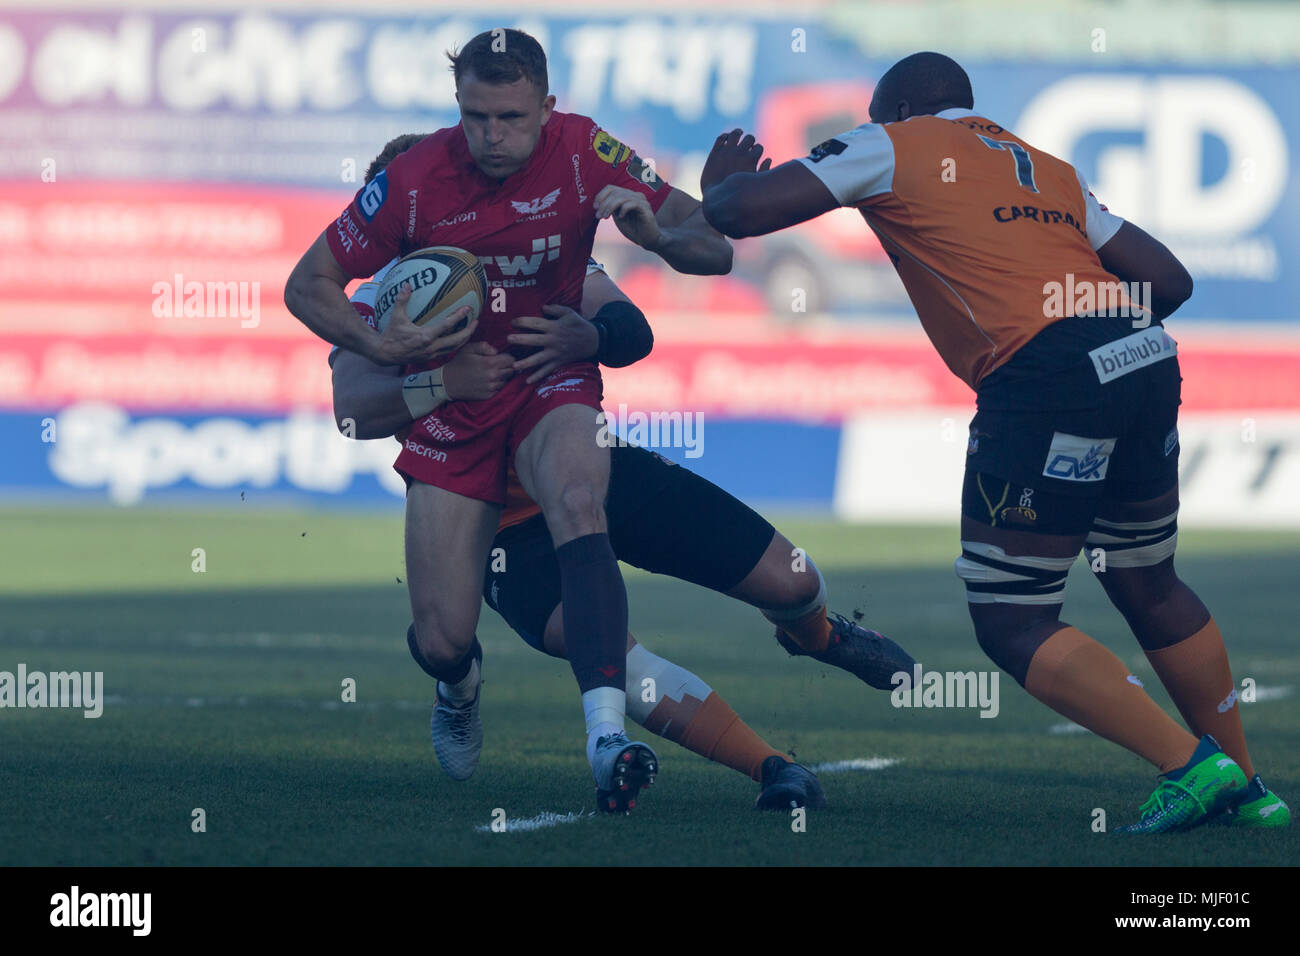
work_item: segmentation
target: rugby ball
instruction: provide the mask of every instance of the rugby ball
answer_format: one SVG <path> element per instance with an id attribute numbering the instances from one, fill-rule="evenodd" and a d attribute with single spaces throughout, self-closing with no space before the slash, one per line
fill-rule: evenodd
<path id="1" fill-rule="evenodd" d="M 434 246 L 409 253 L 392 266 L 384 277 L 375 299 L 374 312 L 377 326 L 381 331 L 386 327 L 403 285 L 409 282 L 413 294 L 405 307 L 413 324 L 422 325 L 436 321 L 464 306 L 470 306 L 470 318 L 478 317 L 486 297 L 487 283 L 484 269 L 477 257 L 462 249 L 448 246 Z M 451 331 L 458 331 L 467 323 L 466 318 Z"/>

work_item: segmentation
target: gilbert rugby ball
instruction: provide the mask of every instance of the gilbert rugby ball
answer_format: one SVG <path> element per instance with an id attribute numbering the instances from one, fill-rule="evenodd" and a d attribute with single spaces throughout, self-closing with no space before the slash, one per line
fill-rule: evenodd
<path id="1" fill-rule="evenodd" d="M 487 282 L 484 269 L 477 257 L 462 249 L 448 246 L 434 246 L 415 251 L 402 258 L 385 275 L 375 300 L 374 310 L 377 326 L 381 331 L 386 327 L 403 285 L 408 282 L 412 288 L 412 295 L 406 306 L 407 313 L 413 324 L 422 325 L 436 321 L 464 306 L 470 306 L 470 318 L 478 317 L 486 297 Z M 452 331 L 458 330 L 466 324 L 467 320 L 458 324 Z"/>

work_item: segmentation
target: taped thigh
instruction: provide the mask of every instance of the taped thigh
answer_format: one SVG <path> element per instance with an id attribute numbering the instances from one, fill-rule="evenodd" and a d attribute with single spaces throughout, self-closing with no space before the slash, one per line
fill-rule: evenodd
<path id="1" fill-rule="evenodd" d="M 956 573 L 966 584 L 968 602 L 973 604 L 1002 603 L 1029 605 L 1048 605 L 1063 603 L 1067 574 L 1076 556 L 1063 558 L 1023 555 L 1009 555 L 1000 547 L 984 542 L 962 541 L 962 555 L 955 563 Z"/>
<path id="2" fill-rule="evenodd" d="M 1166 560 L 1175 554 L 1177 538 L 1177 508 L 1171 514 L 1157 520 L 1134 522 L 1118 522 L 1096 517 L 1084 543 L 1090 555 L 1099 547 L 1104 553 L 1107 568 L 1137 568 L 1153 566 Z"/>

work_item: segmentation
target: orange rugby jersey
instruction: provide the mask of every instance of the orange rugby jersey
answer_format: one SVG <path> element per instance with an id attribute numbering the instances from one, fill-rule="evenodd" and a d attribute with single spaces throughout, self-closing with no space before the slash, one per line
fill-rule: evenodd
<path id="1" fill-rule="evenodd" d="M 927 334 L 948 367 L 973 388 L 1048 324 L 1075 314 L 1076 302 L 1066 293 L 1049 301 L 1049 282 L 1063 289 L 1113 289 L 1118 280 L 1103 269 L 1095 251 L 1111 238 L 1123 222 L 1098 202 L 1072 165 L 1028 145 L 997 124 L 972 111 L 956 108 L 883 125 L 868 123 L 823 142 L 800 161 L 819 178 L 842 205 L 857 208 L 892 260 Z M 1129 305 L 1121 292 L 1118 304 Z"/>

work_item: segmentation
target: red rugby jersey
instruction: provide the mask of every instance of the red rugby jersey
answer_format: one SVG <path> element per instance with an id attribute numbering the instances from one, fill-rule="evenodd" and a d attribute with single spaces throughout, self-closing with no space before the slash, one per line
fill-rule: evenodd
<path id="1" fill-rule="evenodd" d="M 598 223 L 593 213 L 595 195 L 608 184 L 643 192 L 656 212 L 671 189 L 643 159 L 584 116 L 553 111 L 527 164 L 501 182 L 482 172 L 474 162 L 461 126 L 438 130 L 393 159 L 385 170 L 360 190 L 327 232 L 327 241 L 338 263 L 353 276 L 369 276 L 394 257 L 433 245 L 455 246 L 472 252 L 483 262 L 490 289 L 474 338 L 504 351 L 513 318 L 526 315 L 543 316 L 542 305 L 557 304 L 580 310 L 586 267 Z M 504 289 L 503 311 L 492 310 L 495 289 Z"/>

